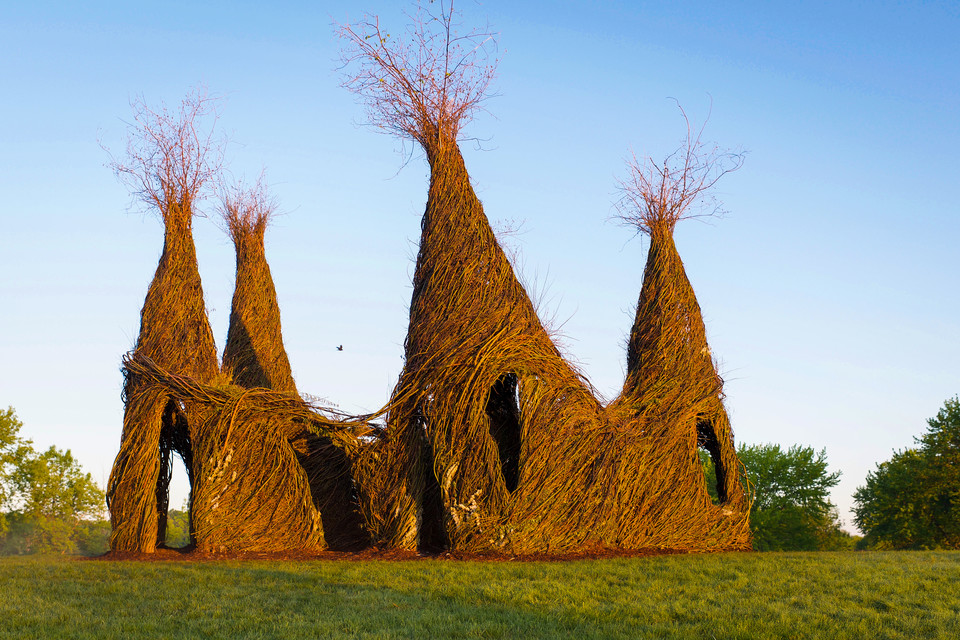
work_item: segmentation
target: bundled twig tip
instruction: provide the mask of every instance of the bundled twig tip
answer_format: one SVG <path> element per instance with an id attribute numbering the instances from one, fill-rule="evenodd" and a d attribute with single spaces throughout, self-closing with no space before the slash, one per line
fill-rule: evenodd
<path id="1" fill-rule="evenodd" d="M 671 233 L 679 220 L 722 216 L 726 212 L 711 191 L 721 178 L 742 166 L 746 154 L 741 150 L 728 150 L 702 140 L 708 118 L 699 129 L 694 129 L 686 113 L 678 102 L 678 106 L 686 125 L 685 141 L 659 163 L 650 156 L 638 157 L 633 151 L 627 161 L 627 176 L 618 180 L 619 199 L 615 203 L 616 217 L 622 224 L 636 228 L 638 232 L 649 235 L 663 231 Z"/>

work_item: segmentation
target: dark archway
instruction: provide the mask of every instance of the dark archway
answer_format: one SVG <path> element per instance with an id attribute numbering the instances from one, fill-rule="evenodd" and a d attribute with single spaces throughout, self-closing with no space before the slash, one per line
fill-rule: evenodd
<path id="1" fill-rule="evenodd" d="M 169 488 L 173 473 L 174 453 L 180 458 L 186 470 L 189 485 L 188 512 L 192 511 L 189 507 L 192 503 L 194 481 L 193 476 L 192 449 L 187 421 L 181 405 L 171 398 L 167 403 L 163 412 L 158 454 L 160 465 L 156 489 L 157 521 L 157 547 L 166 547 L 168 513 L 169 509 Z M 189 529 L 189 545 L 194 545 L 195 539 L 191 518 Z"/>
<path id="2" fill-rule="evenodd" d="M 508 373 L 500 376 L 490 391 L 486 407 L 489 423 L 490 434 L 498 446 L 501 472 L 507 489 L 511 492 L 516 490 L 519 480 L 519 464 L 521 448 L 521 427 L 518 390 L 518 379 L 515 373 Z"/>
<path id="3" fill-rule="evenodd" d="M 423 490 L 420 514 L 418 551 L 425 553 L 436 553 L 448 548 L 449 544 L 446 534 L 444 523 L 444 512 L 443 497 L 439 483 L 434 470 L 434 453 L 433 448 L 424 429 L 422 443 L 422 463 L 420 467 L 423 474 Z"/>
<path id="4" fill-rule="evenodd" d="M 354 483 L 352 463 L 344 451 L 326 437 L 320 437 L 305 430 L 292 440 L 293 449 L 307 477 L 313 503 L 321 517 L 325 540 L 329 549 L 337 551 L 355 551 L 370 545 L 370 538 L 363 521 L 358 493 Z"/>

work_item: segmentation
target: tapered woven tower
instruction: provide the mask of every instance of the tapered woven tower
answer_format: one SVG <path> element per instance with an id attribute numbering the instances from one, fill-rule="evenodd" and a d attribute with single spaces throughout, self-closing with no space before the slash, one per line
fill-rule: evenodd
<path id="1" fill-rule="evenodd" d="M 203 477 L 196 485 L 192 514 L 199 551 L 271 551 L 324 548 L 324 539 L 320 516 L 313 503 L 308 478 L 291 443 L 295 426 L 281 414 L 272 417 L 259 409 L 257 389 L 272 390 L 298 397 L 282 340 L 279 307 L 264 249 L 264 234 L 271 211 L 261 187 L 224 196 L 223 210 L 225 223 L 236 250 L 236 282 L 222 367 L 225 374 L 240 390 L 224 387 L 230 398 L 220 406 L 209 406 L 211 416 L 197 439 L 196 452 Z M 304 426 L 296 429 L 299 439 L 306 439 Z"/>
<path id="2" fill-rule="evenodd" d="M 169 486 L 174 452 L 182 458 L 192 485 L 195 471 L 193 444 L 206 417 L 205 409 L 201 404 L 179 402 L 160 388 L 143 382 L 136 374 L 126 372 L 124 389 L 124 424 L 120 448 L 108 484 L 108 496 L 112 525 L 111 547 L 116 550 L 150 552 L 164 541 Z M 211 382 L 218 372 L 217 355 L 205 308 L 192 235 L 190 203 L 175 203 L 164 210 L 165 233 L 163 253 L 141 312 L 141 328 L 135 351 L 163 366 L 203 382 Z"/>
<path id="3" fill-rule="evenodd" d="M 366 542 L 347 454 L 328 437 L 318 436 L 301 415 L 278 411 L 267 411 L 247 399 L 244 424 L 237 426 L 237 416 L 231 415 L 231 426 L 211 429 L 214 455 L 223 471 L 210 474 L 217 478 L 197 501 L 198 544 L 202 547 L 274 551 L 292 549 L 353 548 Z M 282 338 L 279 306 L 270 269 L 265 256 L 264 235 L 274 209 L 261 184 L 225 197 L 223 205 L 224 220 L 236 250 L 237 268 L 228 339 L 224 350 L 223 369 L 235 385 L 251 390 L 271 390 L 288 395 L 290 404 L 303 404 L 301 414 L 310 410 L 300 401 Z"/>
<path id="4" fill-rule="evenodd" d="M 211 382 L 219 372 L 216 350 L 205 307 L 192 232 L 195 205 L 217 164 L 216 152 L 198 133 L 194 123 L 210 111 L 211 103 L 201 92 L 184 100 L 178 113 L 151 110 L 141 103 L 135 104 L 135 118 L 127 160 L 113 163 L 118 175 L 133 185 L 135 194 L 160 216 L 164 223 L 164 244 L 160 260 L 141 312 L 141 324 L 135 351 L 163 367 L 203 382 Z M 159 387 L 144 382 L 138 375 L 126 370 L 124 389 L 124 422 L 120 449 L 109 478 L 107 494 L 112 526 L 111 549 L 125 551 L 152 552 L 164 539 L 173 452 L 182 457 L 192 486 L 198 477 L 193 447 L 202 424 L 208 417 L 204 405 L 191 402 L 179 402 Z"/>
<path id="5" fill-rule="evenodd" d="M 117 174 L 148 207 L 157 211 L 165 223 L 164 250 L 141 313 L 141 329 L 135 349 L 124 358 L 125 412 L 121 445 L 109 480 L 108 497 L 112 523 L 111 550 L 151 553 L 164 543 L 172 454 L 180 455 L 187 469 L 190 491 L 191 540 L 200 552 L 243 551 L 307 551 L 361 546 L 367 542 L 349 462 L 361 447 L 361 435 L 373 433 L 365 420 L 336 417 L 307 405 L 297 394 L 282 339 L 276 294 L 264 250 L 264 233 L 271 211 L 260 188 L 225 199 L 225 219 L 237 251 L 237 281 L 222 372 L 205 309 L 192 232 L 196 204 L 219 175 L 219 146 L 197 126 L 212 112 L 212 101 L 201 92 L 185 98 L 178 112 L 148 109 L 141 101 L 135 104 L 126 159 L 112 163 Z"/>

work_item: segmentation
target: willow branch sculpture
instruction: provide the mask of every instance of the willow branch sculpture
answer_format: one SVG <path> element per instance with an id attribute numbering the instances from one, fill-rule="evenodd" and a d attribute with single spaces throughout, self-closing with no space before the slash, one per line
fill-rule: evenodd
<path id="1" fill-rule="evenodd" d="M 706 145 L 680 109 L 688 128 L 685 142 L 661 163 L 632 156 L 617 205 L 620 220 L 651 240 L 626 356 L 627 370 L 622 392 L 604 405 L 586 378 L 562 356 L 494 233 L 472 186 L 458 143 L 466 138 L 466 127 L 490 96 L 497 63 L 495 35 L 488 29 L 464 30 L 452 0 L 417 6 L 404 37 L 393 37 L 374 15 L 337 29 L 343 41 L 343 86 L 357 95 L 374 127 L 422 148 L 430 170 L 404 348 L 405 364 L 387 406 L 370 416 L 344 416 L 300 399 L 282 338 L 279 306 L 263 240 L 274 206 L 262 184 L 221 190 L 221 214 L 236 250 L 237 270 L 227 343 L 219 367 L 203 301 L 190 227 L 197 199 L 217 172 L 220 155 L 194 124 L 209 105 L 201 94 L 185 101 L 178 116 L 140 109 L 128 161 L 113 166 L 141 200 L 159 211 L 166 225 L 164 253 L 146 300 L 136 349 L 124 359 L 126 409 L 122 441 L 109 485 L 113 550 L 150 552 L 162 544 L 171 452 L 185 460 L 191 485 L 192 537 L 199 551 L 308 551 L 365 547 L 526 554 L 564 554 L 598 550 L 662 549 L 708 551 L 750 548 L 749 496 L 723 400 L 723 385 L 708 344 L 702 314 L 672 237 L 677 221 L 722 211 L 710 192 L 720 178 L 739 167 L 743 156 Z M 708 451 L 716 467 L 719 501 L 710 500 L 698 452 Z"/>
<path id="2" fill-rule="evenodd" d="M 741 548 L 750 544 L 743 512 L 728 505 L 711 510 L 697 456 L 699 407 L 713 397 L 722 410 L 718 375 L 704 388 L 697 369 L 665 371 L 656 383 L 681 390 L 668 401 L 654 384 L 647 393 L 627 393 L 609 407 L 602 407 L 588 382 L 558 352 L 493 234 L 473 189 L 457 145 L 466 123 L 487 97 L 495 67 L 489 30 L 469 31 L 459 40 L 450 35 L 463 32 L 452 4 L 442 4 L 437 16 L 419 6 L 404 42 L 390 37 L 374 17 L 339 31 L 346 42 L 344 86 L 359 95 L 374 126 L 420 144 L 430 165 L 430 183 L 414 280 L 404 367 L 391 404 L 388 438 L 373 468 L 391 471 L 362 480 L 374 540 L 389 546 L 525 552 L 561 552 L 589 547 Z M 665 189 L 664 201 L 671 210 L 686 210 L 684 185 L 699 177 L 692 163 L 681 175 L 680 191 Z M 707 177 L 698 184 L 702 193 L 713 184 Z M 660 278 L 654 266 L 644 281 Z"/>
<path id="3" fill-rule="evenodd" d="M 129 126 L 126 157 L 113 160 L 110 166 L 148 210 L 160 216 L 165 226 L 163 252 L 142 309 L 140 330 L 135 350 L 162 366 L 209 384 L 219 373 L 216 349 L 205 306 L 192 233 L 192 220 L 221 166 L 223 145 L 215 136 L 216 102 L 200 89 L 184 99 L 176 112 L 164 107 L 153 111 L 141 99 L 133 103 L 134 119 Z M 107 499 L 112 521 L 111 549 L 150 552 L 164 543 L 169 481 L 172 471 L 172 453 L 181 456 L 192 484 L 196 476 L 192 446 L 201 424 L 208 418 L 203 404 L 180 402 L 155 386 L 143 384 L 139 376 L 127 371 L 124 389 L 125 414 L 121 446 L 108 483 Z"/>

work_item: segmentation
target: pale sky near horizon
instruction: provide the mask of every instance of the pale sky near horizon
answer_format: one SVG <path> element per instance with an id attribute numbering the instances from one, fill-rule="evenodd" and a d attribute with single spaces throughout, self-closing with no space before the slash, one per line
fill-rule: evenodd
<path id="1" fill-rule="evenodd" d="M 960 393 L 959 203 L 956 195 L 960 165 L 960 2 L 586 2 L 459 2 L 468 23 L 488 22 L 499 35 L 501 62 L 489 111 L 468 127 L 483 149 L 465 143 L 464 158 L 493 226 L 522 225 L 506 241 L 547 322 L 562 333 L 562 347 L 604 395 L 612 398 L 623 382 L 626 337 L 641 281 L 647 243 L 611 221 L 616 182 L 628 153 L 665 155 L 685 133 L 673 97 L 700 123 L 713 105 L 706 137 L 748 151 L 744 168 L 721 181 L 717 193 L 730 213 L 720 221 L 682 223 L 675 234 L 726 381 L 727 405 L 738 442 L 825 447 L 831 468 L 844 474 L 832 497 L 849 527 L 852 494 L 875 464 L 912 443 L 945 400 Z M 427 186 L 427 163 L 416 153 L 405 165 L 399 142 L 361 125 L 363 110 L 339 84 L 333 20 L 352 21 L 368 10 L 398 33 L 404 24 L 397 2 L 89 2 L 0 2 L 0 407 L 13 406 L 37 446 L 69 448 L 103 485 L 119 445 L 122 418 L 120 357 L 135 344 L 142 302 L 162 249 L 162 225 L 153 214 L 142 214 L 109 170 L 100 144 L 121 151 L 132 98 L 174 104 L 199 83 L 222 97 L 220 128 L 232 139 L 226 157 L 233 174 L 255 177 L 262 168 L 283 213 L 267 233 L 267 251 L 281 307 L 285 343 L 299 388 L 354 413 L 384 404 L 400 371 L 413 265 Z M 218 347 L 225 341 L 234 273 L 233 246 L 211 220 L 197 219 L 194 229 L 203 286 Z"/>

